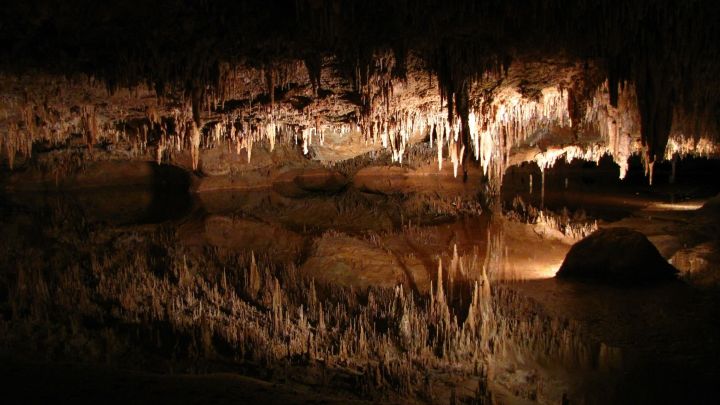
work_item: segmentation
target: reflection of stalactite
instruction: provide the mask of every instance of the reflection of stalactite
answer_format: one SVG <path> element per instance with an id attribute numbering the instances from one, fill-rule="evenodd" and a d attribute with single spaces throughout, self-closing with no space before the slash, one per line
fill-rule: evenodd
<path id="1" fill-rule="evenodd" d="M 379 383 L 372 390 L 389 390 L 412 395 L 429 372 L 462 374 L 492 381 L 494 365 L 519 358 L 559 365 L 573 370 L 617 367 L 622 359 L 620 350 L 588 341 L 576 324 L 547 317 L 531 302 L 499 284 L 491 289 L 490 282 L 497 261 L 477 255 L 462 255 L 454 247 L 446 274 L 439 259 L 435 291 L 429 296 L 420 296 L 399 286 L 389 289 L 371 287 L 365 291 L 307 280 L 291 265 L 276 267 L 269 265 L 268 256 L 238 256 L 220 251 L 205 252 L 200 256 L 169 249 L 167 259 L 172 277 L 160 276 L 150 267 L 144 253 L 146 240 L 141 240 L 125 249 L 113 249 L 92 258 L 90 269 L 76 268 L 45 278 L 25 265 L 18 279 L 18 290 L 11 288 L 13 317 L 5 323 L 20 326 L 12 333 L 30 330 L 20 323 L 64 319 L 70 307 L 92 320 L 98 313 L 93 300 L 112 305 L 115 316 L 144 325 L 168 321 L 174 331 L 192 338 L 179 344 L 178 353 L 189 353 L 196 358 L 216 358 L 221 355 L 214 345 L 229 345 L 238 356 L 230 360 L 271 367 L 282 363 L 314 368 L 319 361 L 329 371 L 350 370 L 358 380 Z M 158 241 L 175 245 L 159 234 Z M 238 271 L 225 271 L 232 262 Z M 467 313 L 464 319 L 457 319 L 461 312 Z M 470 302 L 461 303 L 469 293 Z M 71 298 L 50 300 L 54 296 Z M 491 252 L 502 250 L 493 245 Z"/>
<path id="2" fill-rule="evenodd" d="M 494 280 L 512 280 L 516 278 L 507 262 L 505 255 L 506 249 L 504 229 L 502 225 L 492 221 L 487 231 L 487 238 L 488 242 L 485 255 L 482 271 L 484 277 L 488 276 Z"/>
<path id="3" fill-rule="evenodd" d="M 252 253 L 250 266 L 246 274 L 246 278 L 245 283 L 246 292 L 252 299 L 256 299 L 258 294 L 261 287 L 262 280 L 259 272 L 257 266 L 254 253 Z"/>

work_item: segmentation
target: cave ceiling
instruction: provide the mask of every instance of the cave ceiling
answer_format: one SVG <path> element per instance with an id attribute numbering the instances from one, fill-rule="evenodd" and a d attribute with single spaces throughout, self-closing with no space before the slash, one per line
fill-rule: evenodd
<path id="1" fill-rule="evenodd" d="M 629 155 L 641 154 L 650 173 L 654 161 L 687 154 L 716 157 L 720 110 L 719 7 L 712 1 L 402 1 L 133 1 L 43 1 L 7 3 L 0 12 L 0 145 L 3 163 L 10 171 L 32 160 L 34 154 L 82 149 L 83 159 L 154 160 L 208 173 L 213 165 L 207 151 L 223 147 L 252 162 L 253 148 L 289 147 L 306 159 L 332 164 L 379 151 L 388 153 L 396 164 L 411 163 L 408 150 L 421 143 L 432 149 L 439 169 L 451 167 L 458 178 L 472 164 L 497 181 L 509 165 L 531 160 L 546 168 L 558 159 L 580 157 L 593 160 L 610 153 L 624 175 Z"/>

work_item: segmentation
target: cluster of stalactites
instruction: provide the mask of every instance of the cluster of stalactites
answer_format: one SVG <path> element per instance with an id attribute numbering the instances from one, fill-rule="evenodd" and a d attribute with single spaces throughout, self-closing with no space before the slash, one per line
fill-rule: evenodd
<path id="1" fill-rule="evenodd" d="M 366 141 L 388 149 L 394 162 L 403 163 L 405 151 L 413 139 L 429 138 L 430 147 L 436 147 L 438 168 L 442 170 L 445 158 L 451 162 L 456 178 L 465 154 L 469 153 L 481 164 L 484 174 L 490 178 L 492 184 L 499 187 L 513 147 L 524 145 L 540 131 L 572 126 L 568 103 L 568 93 L 557 87 L 542 88 L 540 97 L 533 99 L 524 98 L 516 89 L 507 87 L 487 100 L 474 100 L 468 116 L 469 146 L 462 142 L 460 119 L 449 120 L 439 99 L 418 107 L 404 107 L 401 97 L 395 95 L 391 72 L 394 61 L 392 55 L 376 56 L 373 72 L 365 75 L 358 69 L 356 76 L 359 90 L 367 107 L 365 114 L 358 114 L 355 124 L 321 124 L 317 117 L 313 125 L 285 124 L 269 115 L 266 124 L 242 128 L 235 133 L 233 124 L 223 134 L 236 143 L 238 154 L 244 147 L 250 159 L 253 142 L 267 138 L 272 151 L 278 132 L 289 134 L 284 138 L 302 142 L 303 153 L 308 154 L 314 138 L 323 146 L 326 131 L 344 134 L 356 129 L 362 133 Z M 626 176 L 629 156 L 643 151 L 640 141 L 640 121 L 634 85 L 626 83 L 618 84 L 616 105 L 611 104 L 609 87 L 606 81 L 588 102 L 582 126 L 596 130 L 602 141 L 583 145 L 574 145 L 549 148 L 538 153 L 534 159 L 542 171 L 550 168 L 559 160 L 583 159 L 597 162 L 605 154 L 611 155 L 620 168 L 620 179 Z M 715 157 L 718 153 L 715 143 L 705 138 L 686 137 L 681 134 L 672 134 L 665 156 L 696 154 Z M 651 176 L 652 166 L 650 162 L 646 169 Z"/>
<path id="2" fill-rule="evenodd" d="M 588 102 L 584 119 L 585 130 L 596 131 L 600 140 L 582 145 L 557 146 L 538 153 L 534 159 L 542 171 L 552 167 L 557 161 L 562 160 L 569 162 L 575 159 L 598 162 L 604 155 L 610 156 L 619 167 L 619 176 L 622 180 L 627 174 L 629 158 L 633 155 L 640 155 L 644 162 L 646 175 L 652 185 L 654 162 L 650 161 L 647 146 L 641 143 L 641 122 L 635 86 L 630 83 L 617 83 L 615 106 L 611 101 L 611 92 L 607 80 L 597 90 Z M 703 136 L 688 136 L 673 129 L 663 158 L 670 159 L 674 156 L 684 157 L 690 155 L 710 157 L 718 157 L 720 150 L 714 142 Z"/>
<path id="3" fill-rule="evenodd" d="M 442 170 L 444 159 L 450 159 L 455 177 L 466 153 L 470 153 L 481 164 L 484 174 L 490 178 L 492 184 L 500 185 L 512 148 L 524 144 L 541 130 L 572 126 L 568 105 L 568 94 L 559 87 L 545 87 L 537 99 L 527 99 L 513 88 L 506 88 L 487 100 L 474 100 L 468 119 L 470 144 L 466 145 L 462 142 L 460 119 L 449 120 L 438 99 L 419 107 L 403 107 L 402 97 L 396 97 L 394 79 L 391 73 L 395 62 L 392 53 L 375 54 L 373 69 L 357 67 L 356 84 L 366 106 L 366 114 L 357 114 L 356 128 L 364 135 L 366 141 L 388 149 L 394 162 L 402 163 L 406 149 L 413 139 L 428 138 L 431 146 L 437 148 L 438 169 Z M 602 140 L 600 144 L 551 148 L 537 154 L 534 160 L 544 170 L 551 167 L 560 159 L 570 161 L 576 158 L 597 161 L 605 154 L 611 155 L 620 168 L 620 179 L 626 175 L 629 155 L 643 151 L 639 145 L 639 116 L 634 86 L 625 83 L 619 84 L 616 107 L 611 104 L 607 81 L 588 102 L 584 123 L 598 132 Z M 257 126 L 258 130 L 239 130 L 246 136 L 235 136 L 231 130 L 230 139 L 237 144 L 237 151 L 246 148 L 249 160 L 253 142 L 263 138 L 269 141 L 271 151 L 274 147 L 276 134 L 282 131 L 297 143 L 301 140 L 303 153 L 307 155 L 315 137 L 323 146 L 325 133 L 330 130 L 344 134 L 354 129 L 352 124 L 324 125 L 316 117 L 313 125 L 283 124 L 270 117 L 267 124 Z M 668 146 L 667 155 L 697 153 L 712 155 L 717 153 L 714 143 L 707 140 L 674 136 Z M 267 81 L 274 87 L 274 77 L 288 77 L 298 74 L 299 65 L 282 74 L 269 73 Z"/>
<path id="4" fill-rule="evenodd" d="M 436 148 L 438 169 L 442 171 L 445 158 L 451 162 L 454 176 L 457 177 L 459 168 L 470 154 L 481 163 L 485 175 L 491 177 L 491 183 L 499 185 L 509 158 L 511 148 L 522 143 L 541 128 L 570 126 L 570 115 L 568 109 L 568 93 L 554 87 L 543 89 L 539 98 L 535 100 L 525 98 L 513 88 L 507 88 L 488 100 L 472 100 L 468 118 L 470 145 L 465 144 L 461 133 L 462 122 L 452 114 L 448 115 L 435 83 L 437 97 L 420 105 L 410 105 L 394 93 L 398 84 L 394 83 L 391 72 L 394 61 L 392 54 L 376 55 L 375 64 L 366 78 L 360 71 L 356 72 L 366 110 L 359 117 L 358 123 L 367 142 L 377 143 L 391 152 L 393 161 L 402 163 L 407 146 L 414 139 L 429 139 L 430 146 Z"/>
<path id="5" fill-rule="evenodd" d="M 193 170 L 200 166 L 201 148 L 214 148 L 225 142 L 239 154 L 243 151 L 250 162 L 253 146 L 262 140 L 274 151 L 276 142 L 283 140 L 300 144 L 304 155 L 309 155 L 314 141 L 324 146 L 326 134 L 332 132 L 343 135 L 358 130 L 366 141 L 388 150 L 394 162 L 403 163 L 409 144 L 427 138 L 431 147 L 436 148 L 438 169 L 442 170 L 446 159 L 452 164 L 454 176 L 470 155 L 479 162 L 491 185 L 498 189 L 513 148 L 527 145 L 547 131 L 572 126 L 589 134 L 590 140 L 596 131 L 600 141 L 568 140 L 567 144 L 544 149 L 533 158 L 544 171 L 560 159 L 582 158 L 597 161 L 605 154 L 611 155 L 620 168 L 620 179 L 627 173 L 628 159 L 632 154 L 648 155 L 640 141 L 640 120 L 635 85 L 620 82 L 614 90 L 605 81 L 588 101 L 582 123 L 571 122 L 568 93 L 557 87 L 544 87 L 536 98 L 527 98 L 511 87 L 502 87 L 491 96 L 468 101 L 467 145 L 462 133 L 462 120 L 447 114 L 437 82 L 414 71 L 401 81 L 392 75 L 396 61 L 391 51 L 376 54 L 368 67 L 358 64 L 355 74 L 356 89 L 361 96 L 363 107 L 355 112 L 356 122 L 329 122 L 309 105 L 299 114 L 283 104 L 275 102 L 275 89 L 314 78 L 302 61 L 290 61 L 263 69 L 222 65 L 218 88 L 186 94 L 185 103 L 165 116 L 151 106 L 146 107 L 143 123 L 131 125 L 122 121 L 112 122 L 103 110 L 90 103 L 72 110 L 61 103 L 36 102 L 31 100 L 5 102 L 4 132 L 0 135 L 0 147 L 12 168 L 17 154 L 29 157 L 35 142 L 47 142 L 53 145 L 63 144 L 74 134 L 81 134 L 89 149 L 103 139 L 129 142 L 134 154 L 145 155 L 148 145 L 156 145 L 154 160 L 161 164 L 172 151 L 189 151 Z M 713 157 L 720 153 L 714 141 L 673 129 L 665 153 L 665 158 L 692 154 Z M 224 112 L 226 100 L 249 99 L 251 105 L 240 114 Z M 432 89 L 437 96 L 407 97 L 403 87 Z M 270 105 L 253 106 L 253 100 L 264 91 L 270 94 Z M 646 158 L 646 171 L 651 175 L 652 163 Z M 320 83 L 317 77 L 312 84 L 315 90 Z M 199 111 L 208 112 L 200 119 Z"/>
<path id="6" fill-rule="evenodd" d="M 602 140 L 601 146 L 597 146 L 592 150 L 586 150 L 573 154 L 588 160 L 598 161 L 604 153 L 611 156 L 620 169 L 620 179 L 624 178 L 628 168 L 628 159 L 636 153 L 642 157 L 650 184 L 652 184 L 654 162 L 650 162 L 648 147 L 641 142 L 641 120 L 635 86 L 630 83 L 619 83 L 616 92 L 617 102 L 615 106 L 611 104 L 609 83 L 605 82 L 597 90 L 588 104 L 586 111 L 585 122 L 597 130 Z M 663 158 L 670 160 L 675 156 L 684 157 L 690 155 L 706 157 L 719 157 L 720 149 L 705 133 L 687 135 L 674 124 L 668 140 Z M 573 153 L 569 153 L 565 158 L 571 161 Z M 553 158 L 547 157 L 545 161 L 550 162 Z M 675 120 L 681 120 L 681 116 L 676 116 Z"/>
<path id="7" fill-rule="evenodd" d="M 475 158 L 481 162 L 484 173 L 492 178 L 501 179 L 512 148 L 527 142 L 528 138 L 540 130 L 567 127 L 571 125 L 568 106 L 568 95 L 560 89 L 551 87 L 542 90 L 542 98 L 528 101 L 512 89 L 507 89 L 497 95 L 480 111 L 489 111 L 483 115 L 472 109 L 469 115 L 470 136 Z M 581 142 L 577 144 L 570 139 L 567 146 L 559 145 L 545 149 L 535 155 L 534 160 L 543 171 L 554 166 L 557 161 L 562 160 L 569 162 L 576 159 L 598 162 L 605 155 L 610 155 L 619 167 L 621 180 L 627 174 L 629 156 L 640 153 L 646 164 L 646 174 L 652 182 L 653 163 L 649 162 L 646 151 L 640 141 L 640 118 L 634 86 L 628 83 L 618 84 L 616 106 L 611 103 L 608 83 L 604 82 L 588 102 L 582 130 L 595 130 L 601 141 Z M 705 156 L 716 156 L 720 152 L 714 142 L 705 137 L 688 137 L 674 131 L 671 135 L 666 152 L 666 159 L 674 155 L 683 156 L 691 154 Z"/>
<path id="8" fill-rule="evenodd" d="M 628 159 L 632 154 L 640 152 L 640 146 L 638 142 L 640 135 L 640 118 L 637 106 L 637 101 L 634 86 L 628 83 L 618 84 L 616 107 L 611 104 L 609 85 L 607 81 L 597 89 L 586 109 L 585 121 L 597 130 L 606 146 L 606 151 L 620 168 L 620 180 L 625 177 L 628 167 Z M 593 160 L 598 161 L 599 157 Z"/>
<path id="9" fill-rule="evenodd" d="M 248 164 L 251 160 L 253 144 L 266 140 L 271 153 L 275 148 L 276 143 L 283 140 L 293 142 L 297 145 L 301 144 L 303 154 L 308 155 L 314 138 L 320 146 L 324 146 L 326 133 L 332 132 L 344 135 L 352 131 L 354 125 L 348 124 L 327 124 L 318 119 L 312 127 L 283 121 L 272 117 L 268 117 L 263 121 L 253 123 L 242 120 L 233 121 L 229 119 L 208 124 L 207 136 L 203 145 L 208 148 L 214 147 L 225 141 L 234 146 L 236 153 L 240 154 L 243 149 L 246 151 Z"/>
<path id="10" fill-rule="evenodd" d="M 565 127 L 570 125 L 570 118 L 567 106 L 567 93 L 551 86 L 543 90 L 541 99 L 529 100 L 513 89 L 508 89 L 489 100 L 481 100 L 476 104 L 480 107 L 470 110 L 468 120 L 470 145 L 464 145 L 461 135 L 461 121 L 457 119 L 450 120 L 439 104 L 419 110 L 396 112 L 390 121 L 374 121 L 368 132 L 371 140 L 380 139 L 382 146 L 391 149 L 393 160 L 402 163 L 402 156 L 411 136 L 416 132 L 429 140 L 429 146 L 437 149 L 437 158 L 438 170 L 442 170 L 445 159 L 449 159 L 453 167 L 454 176 L 457 177 L 458 171 L 463 162 L 464 155 L 472 152 L 473 157 L 481 163 L 484 174 L 490 178 L 492 183 L 499 187 L 512 147 L 523 143 L 541 128 Z"/>
<path id="11" fill-rule="evenodd" d="M 278 88 L 282 90 L 289 88 L 292 83 L 303 83 L 309 80 L 310 73 L 301 59 L 291 59 L 261 67 L 255 67 L 244 64 L 232 65 L 228 63 L 222 63 L 219 67 L 218 87 L 208 93 L 207 103 L 213 102 L 217 105 L 223 105 L 226 101 L 233 100 L 249 99 L 251 103 L 262 93 L 266 93 L 270 99 L 270 107 L 271 113 L 275 106 L 275 93 Z"/>
<path id="12" fill-rule="evenodd" d="M 20 103 L 12 101 L 2 106 L 5 117 L 4 123 L 5 129 L 0 135 L 0 148 L 4 153 L 11 170 L 14 166 L 15 160 L 18 154 L 26 158 L 31 158 L 34 143 L 46 143 L 52 146 L 64 145 L 74 134 L 79 134 L 91 150 L 93 144 L 104 139 L 119 140 L 120 132 L 103 117 L 98 115 L 94 106 L 87 104 L 74 111 L 66 107 L 52 106 L 47 102 L 38 103 L 30 100 Z"/>
<path id="13" fill-rule="evenodd" d="M 535 155 L 534 160 L 538 167 L 543 171 L 553 167 L 558 162 L 563 160 L 568 163 L 576 159 L 594 162 L 598 162 L 603 156 L 611 152 L 606 146 L 594 144 L 587 146 L 581 146 L 573 145 L 562 147 L 550 148 Z M 622 171 L 621 169 L 621 175 L 624 175 Z"/>
<path id="14" fill-rule="evenodd" d="M 362 111 L 358 111 L 357 122 L 366 142 L 381 143 L 383 148 L 389 148 L 394 162 L 402 163 L 404 152 L 414 127 L 413 114 L 398 104 L 397 99 L 394 95 L 394 83 L 392 75 L 395 59 L 391 51 L 377 52 L 373 57 L 371 63 L 363 66 L 358 61 L 355 71 L 355 86 L 361 97 Z"/>
<path id="15" fill-rule="evenodd" d="M 272 152 L 279 135 L 289 140 L 301 141 L 303 154 L 308 154 L 314 138 L 323 146 L 326 132 L 330 131 L 345 134 L 357 128 L 365 135 L 366 142 L 378 143 L 391 152 L 393 161 L 402 164 L 406 149 L 413 139 L 429 138 L 431 145 L 437 148 L 437 163 L 441 171 L 446 157 L 451 161 L 455 177 L 466 154 L 472 154 L 482 165 L 484 173 L 499 182 L 512 147 L 521 143 L 542 126 L 569 125 L 566 94 L 554 88 L 543 89 L 540 100 L 528 100 L 512 89 L 506 89 L 488 100 L 480 100 L 469 113 L 470 145 L 465 145 L 460 134 L 460 120 L 447 117 L 439 96 L 419 105 L 406 105 L 404 98 L 395 95 L 395 84 L 392 72 L 395 62 L 393 54 L 388 52 L 375 55 L 372 68 L 366 67 L 364 73 L 358 64 L 356 82 L 367 113 L 357 115 L 357 123 L 328 124 L 308 110 L 300 120 L 275 107 L 274 90 L 309 76 L 302 62 L 296 61 L 263 69 L 241 68 L 222 65 L 218 89 L 191 93 L 183 106 L 173 110 L 171 117 L 164 117 L 153 107 L 146 107 L 144 123 L 130 127 L 126 126 L 124 135 L 138 153 L 145 154 L 148 144 L 156 144 L 155 159 L 161 164 L 168 152 L 189 149 L 193 170 L 200 165 L 200 148 L 216 147 L 225 139 L 239 154 L 244 149 L 250 162 L 253 144 L 264 139 Z M 19 124 L 10 125 L 2 142 L 11 165 L 17 151 L 29 156 L 33 142 L 43 139 L 52 139 L 58 142 L 66 140 L 71 132 L 82 133 L 89 147 L 110 134 L 118 141 L 117 125 L 97 115 L 95 106 L 84 106 L 76 119 L 51 119 L 59 115 L 50 113 L 37 104 L 25 106 Z M 198 112 L 207 109 L 207 117 L 213 116 L 211 105 L 221 106 L 229 99 L 248 97 L 251 101 L 263 90 L 270 94 L 270 107 L 260 116 L 245 117 L 220 114 L 218 119 L 203 122 Z M 421 80 L 411 76 L 407 80 Z M 258 81 L 265 85 L 258 87 Z"/>
<path id="16" fill-rule="evenodd" d="M 109 109 L 127 115 L 113 121 L 105 110 L 92 103 L 85 104 L 76 109 L 66 102 L 45 99 L 38 102 L 26 96 L 23 102 L 6 95 L 1 106 L 5 117 L 0 135 L 0 147 L 12 170 L 17 154 L 27 157 L 31 156 L 33 144 L 43 141 L 55 146 L 64 144 L 76 134 L 80 134 L 89 148 L 101 141 L 128 142 L 132 156 L 150 155 L 160 164 L 173 152 L 189 151 L 192 167 L 195 171 L 200 165 L 201 147 L 217 147 L 223 139 L 235 146 L 238 153 L 244 149 L 250 161 L 253 144 L 264 139 L 272 151 L 280 134 L 303 139 L 303 148 L 306 154 L 314 136 L 323 145 L 326 130 L 349 132 L 350 125 L 327 125 L 305 113 L 299 120 L 288 117 L 288 111 L 275 108 L 274 97 L 276 87 L 281 89 L 308 77 L 302 61 L 291 61 L 263 69 L 244 66 L 231 67 L 225 63 L 220 69 L 220 79 L 217 86 L 195 86 L 200 88 L 184 94 L 184 103 L 163 113 L 160 105 L 147 105 L 143 116 L 128 115 L 122 104 L 129 98 L 139 100 L 140 93 L 146 94 L 146 90 L 127 90 L 128 94 L 110 95 Z M 226 100 L 248 98 L 254 111 L 252 101 L 264 91 L 270 94 L 270 107 L 259 106 L 260 116 L 256 113 L 246 117 L 223 113 Z M 90 92 L 95 90 L 91 82 L 83 85 L 83 90 Z M 59 89 L 74 85 L 70 82 L 62 82 Z M 121 104 L 112 105 L 115 96 Z"/>
<path id="17" fill-rule="evenodd" d="M 542 129 L 547 128 L 569 127 L 571 123 L 568 108 L 568 94 L 560 89 L 553 87 L 549 87 L 542 90 L 542 96 L 536 100 L 526 99 L 514 89 L 510 88 L 504 90 L 490 100 L 480 100 L 478 109 L 471 110 L 468 119 L 470 138 L 475 159 L 480 161 L 485 175 L 496 183 L 500 183 L 509 158 L 511 149 L 516 146 L 526 143 L 528 139 Z"/>
<path id="18" fill-rule="evenodd" d="M 666 148 L 665 159 L 670 160 L 675 156 L 682 158 L 692 155 L 708 158 L 717 158 L 720 154 L 720 147 L 714 142 L 706 137 L 695 138 L 686 136 L 683 134 L 675 134 L 669 140 Z"/>

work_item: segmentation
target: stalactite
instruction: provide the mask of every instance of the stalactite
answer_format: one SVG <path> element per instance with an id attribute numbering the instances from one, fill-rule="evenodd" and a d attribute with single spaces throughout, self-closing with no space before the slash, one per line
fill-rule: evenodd
<path id="1" fill-rule="evenodd" d="M 200 153 L 200 145 L 201 139 L 200 132 L 194 120 L 188 128 L 189 133 L 187 136 L 190 142 L 190 150 L 192 162 L 192 169 L 197 170 L 199 165 Z"/>
<path id="2" fill-rule="evenodd" d="M 311 128 L 306 128 L 302 130 L 302 137 L 303 145 L 302 143 L 303 150 L 303 154 L 307 155 L 309 151 L 309 147 L 312 143 L 312 135 L 313 129 Z"/>
<path id="3" fill-rule="evenodd" d="M 163 154 L 164 154 L 166 147 L 166 141 L 164 136 L 160 136 L 162 137 L 159 139 L 156 151 L 156 162 L 159 166 L 162 162 Z"/>
<path id="4" fill-rule="evenodd" d="M 606 82 L 595 93 L 586 110 L 586 121 L 595 127 L 606 142 L 608 152 L 620 168 L 620 179 L 624 178 L 628 167 L 628 160 L 631 155 L 640 151 L 633 140 L 639 137 L 639 115 L 637 111 L 634 87 L 628 84 L 616 91 L 618 97 L 614 107 L 608 95 L 610 83 Z"/>
<path id="5" fill-rule="evenodd" d="M 6 154 L 7 152 L 8 165 L 11 170 L 14 168 L 14 164 L 15 156 L 17 152 L 18 148 L 17 142 L 18 138 L 18 133 L 19 129 L 15 123 L 11 123 L 8 130 L 7 137 L 5 142 Z"/>
<path id="6" fill-rule="evenodd" d="M 266 136 L 268 139 L 270 143 L 270 149 L 271 153 L 274 150 L 276 138 L 276 128 L 275 124 L 271 122 L 271 123 L 267 124 L 266 129 Z"/>
<path id="7" fill-rule="evenodd" d="M 86 142 L 90 150 L 92 150 L 94 145 L 97 140 L 98 136 L 98 126 L 94 106 L 83 106 L 83 115 L 82 122 L 83 120 L 84 131 L 86 135 Z"/>

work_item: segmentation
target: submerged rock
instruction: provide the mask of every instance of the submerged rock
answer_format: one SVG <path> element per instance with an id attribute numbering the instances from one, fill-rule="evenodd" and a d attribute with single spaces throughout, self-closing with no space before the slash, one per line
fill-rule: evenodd
<path id="1" fill-rule="evenodd" d="M 676 279 L 677 270 L 662 257 L 656 247 L 641 233 L 628 228 L 609 228 L 599 230 L 573 245 L 556 275 L 559 278 L 589 279 L 616 284 L 643 284 Z"/>

